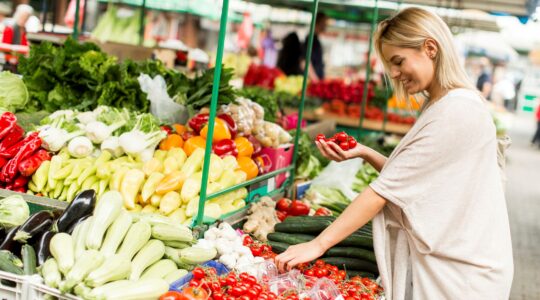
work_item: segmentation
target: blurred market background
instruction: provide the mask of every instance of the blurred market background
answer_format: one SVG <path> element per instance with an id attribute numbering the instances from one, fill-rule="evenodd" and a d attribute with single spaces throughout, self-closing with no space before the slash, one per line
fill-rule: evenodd
<path id="1" fill-rule="evenodd" d="M 486 93 L 498 134 L 511 136 L 512 144 L 507 153 L 507 198 L 514 248 L 515 274 L 511 300 L 540 299 L 540 152 L 540 146 L 530 144 L 538 122 L 535 116 L 540 102 L 540 10 L 537 0 L 478 0 L 464 1 L 410 0 L 396 1 L 322 0 L 318 9 L 328 18 L 325 28 L 317 33 L 324 73 L 310 75 L 304 108 L 300 108 L 303 77 L 302 68 L 284 68 L 303 59 L 312 16 L 309 0 L 230 0 L 226 25 L 219 105 L 231 103 L 230 97 L 243 97 L 259 104 L 264 110 L 264 119 L 294 132 L 300 109 L 304 119 L 304 132 L 300 140 L 294 183 L 290 182 L 299 198 L 307 188 L 307 196 L 318 197 L 324 192 L 313 185 L 326 164 L 310 143 L 317 133 L 330 135 L 341 130 L 388 154 L 414 123 L 423 99 L 397 99 L 384 79 L 382 65 L 369 46 L 374 24 L 401 9 L 411 6 L 422 6 L 440 15 L 450 27 L 470 79 Z M 0 2 L 0 36 L 4 36 L 0 49 L 0 69 L 21 74 L 28 90 L 28 102 L 11 104 L 22 122 L 37 123 L 49 113 L 65 109 L 93 110 L 100 104 L 148 113 L 150 106 L 136 79 L 142 73 L 163 76 L 171 99 L 187 108 L 186 116 L 192 117 L 202 108 L 209 107 L 213 75 L 220 36 L 222 0 L 80 0 L 5 0 Z M 24 25 L 26 41 L 15 45 L 11 39 L 5 40 L 6 30 L 18 22 L 12 16 L 20 4 L 30 5 L 33 9 Z M 291 142 L 291 138 L 266 140 L 262 146 L 278 146 Z M 77 46 L 76 41 L 96 44 L 86 48 Z M 181 77 L 168 70 L 175 70 L 187 76 Z M 0 80 L 0 91 L 8 84 Z M 233 114 L 236 122 L 243 118 Z M 285 178 L 277 179 L 279 187 Z"/>

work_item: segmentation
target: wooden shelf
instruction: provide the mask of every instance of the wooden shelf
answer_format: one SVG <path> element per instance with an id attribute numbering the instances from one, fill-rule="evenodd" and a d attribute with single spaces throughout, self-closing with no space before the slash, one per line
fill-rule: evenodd
<path id="1" fill-rule="evenodd" d="M 325 112 L 321 108 L 316 110 L 310 110 L 304 111 L 304 119 L 312 121 L 329 120 L 335 121 L 339 125 L 349 127 L 357 128 L 359 125 L 359 118 L 355 118 L 346 116 L 342 116 Z M 386 126 L 384 131 L 390 133 L 401 135 L 405 135 L 410 129 L 412 125 L 396 123 L 392 122 L 387 122 Z M 383 131 L 383 122 L 374 120 L 364 119 L 362 128 L 375 131 Z M 297 113 L 297 109 L 291 109 L 287 108 L 284 112 L 288 114 L 293 113 Z"/>

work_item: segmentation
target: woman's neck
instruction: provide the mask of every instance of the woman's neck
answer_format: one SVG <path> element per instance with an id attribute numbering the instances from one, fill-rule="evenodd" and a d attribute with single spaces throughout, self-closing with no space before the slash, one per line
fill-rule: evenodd
<path id="1" fill-rule="evenodd" d="M 434 81 L 432 85 L 429 86 L 426 90 L 429 96 L 429 101 L 432 102 L 436 101 L 443 97 L 448 91 L 446 89 L 442 88 L 438 82 Z"/>

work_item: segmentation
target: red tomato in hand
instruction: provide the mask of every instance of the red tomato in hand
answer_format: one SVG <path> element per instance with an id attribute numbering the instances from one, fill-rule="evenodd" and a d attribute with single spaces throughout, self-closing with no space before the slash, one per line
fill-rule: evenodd
<path id="1" fill-rule="evenodd" d="M 342 150 L 346 151 L 349 150 L 349 143 L 346 141 L 342 142 L 339 142 L 339 146 Z"/>
<path id="2" fill-rule="evenodd" d="M 340 133 L 336 133 L 334 137 L 338 142 L 347 142 L 348 138 L 348 135 L 344 132 L 338 132 Z"/>
<path id="3" fill-rule="evenodd" d="M 317 141 L 326 140 L 326 138 L 324 134 L 318 134 L 315 139 Z"/>
<path id="4" fill-rule="evenodd" d="M 352 149 L 356 147 L 358 143 L 357 142 L 354 138 L 351 138 L 348 142 L 349 149 Z"/>

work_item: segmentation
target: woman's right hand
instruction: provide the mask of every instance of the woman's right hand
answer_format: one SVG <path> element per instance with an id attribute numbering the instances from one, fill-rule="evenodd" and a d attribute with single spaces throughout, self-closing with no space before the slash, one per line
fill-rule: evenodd
<path id="1" fill-rule="evenodd" d="M 339 162 L 354 158 L 361 157 L 365 154 L 366 150 L 365 145 L 357 144 L 355 148 L 350 149 L 347 151 L 342 150 L 336 143 L 332 142 L 327 142 L 323 140 L 320 140 L 315 142 L 318 148 L 322 155 L 328 159 L 333 160 Z"/>

